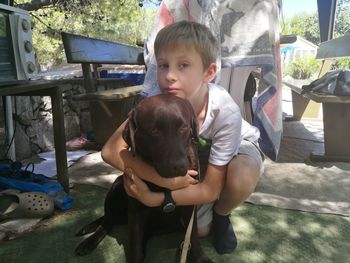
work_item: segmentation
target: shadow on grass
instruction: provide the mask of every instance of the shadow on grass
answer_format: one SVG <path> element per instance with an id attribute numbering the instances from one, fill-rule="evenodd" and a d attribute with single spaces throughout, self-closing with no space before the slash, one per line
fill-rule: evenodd
<path id="1" fill-rule="evenodd" d="M 307 213 L 303 212 L 251 205 L 245 204 L 233 212 L 231 217 L 239 242 L 237 249 L 232 254 L 218 255 L 212 245 L 211 237 L 202 238 L 201 242 L 206 254 L 215 262 L 244 262 L 279 262 L 347 262 L 350 255 L 350 222 L 348 217 Z M 75 199 L 72 210 L 66 213 L 59 214 L 46 221 L 46 226 L 42 226 L 34 231 L 12 241 L 1 242 L 0 249 L 1 262 L 19 263 L 24 262 L 46 263 L 67 262 L 71 263 L 106 262 L 125 262 L 125 245 L 127 241 L 127 226 L 116 227 L 111 235 L 105 238 L 95 251 L 84 257 L 74 256 L 74 249 L 83 238 L 73 236 L 81 227 L 102 215 L 104 198 L 106 193 L 105 189 L 94 186 L 77 185 L 71 192 Z M 147 245 L 145 263 L 175 262 L 178 243 L 184 236 L 180 233 L 176 233 L 169 235 L 156 236 L 150 239 Z"/>

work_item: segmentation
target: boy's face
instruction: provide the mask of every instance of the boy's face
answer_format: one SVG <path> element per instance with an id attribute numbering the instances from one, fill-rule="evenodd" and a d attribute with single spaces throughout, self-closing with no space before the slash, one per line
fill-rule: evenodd
<path id="1" fill-rule="evenodd" d="M 204 69 L 201 57 L 197 51 L 193 47 L 187 46 L 178 46 L 172 49 L 166 48 L 159 51 L 157 58 L 157 74 L 159 87 L 162 93 L 167 93 L 191 100 L 195 99 L 197 94 L 206 90 L 208 82 L 209 82 L 215 77 L 216 69 L 216 65 L 213 63 L 208 69 Z"/>

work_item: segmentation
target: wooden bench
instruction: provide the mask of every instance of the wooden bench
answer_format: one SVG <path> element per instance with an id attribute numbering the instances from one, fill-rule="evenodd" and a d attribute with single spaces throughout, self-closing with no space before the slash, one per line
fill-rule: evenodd
<path id="1" fill-rule="evenodd" d="M 126 81 L 123 87 L 120 87 L 120 82 L 116 79 L 100 79 L 98 72 L 102 64 L 139 65 L 144 65 L 143 54 L 143 48 L 136 46 L 122 44 L 63 32 L 62 37 L 65 52 L 68 63 L 80 63 L 82 67 L 83 76 L 86 93 L 74 96 L 73 100 L 86 100 L 90 101 L 90 109 L 92 125 L 94 129 L 95 137 L 97 143 L 102 144 L 108 139 L 113 132 L 125 119 L 127 113 L 137 102 L 140 98 L 140 93 L 143 89 L 143 85 L 135 86 L 131 86 Z M 98 90 L 97 86 L 109 86 L 109 90 Z"/>
<path id="2" fill-rule="evenodd" d="M 97 67 L 101 66 L 101 64 L 117 64 L 140 65 L 144 65 L 143 54 L 143 48 L 135 46 L 127 45 L 88 37 L 62 32 L 61 34 L 65 52 L 68 63 L 81 63 L 84 80 L 84 85 L 87 92 L 96 92 L 97 71 Z M 93 71 L 91 70 L 91 66 L 93 66 Z"/>
<path id="3" fill-rule="evenodd" d="M 350 130 L 350 96 L 340 96 L 321 94 L 312 92 L 304 93 L 302 95 L 302 90 L 301 86 L 309 83 L 295 81 L 291 82 L 287 82 L 283 81 L 283 84 L 291 88 L 292 92 L 293 114 L 293 120 L 300 120 L 310 100 L 314 101 L 318 103 L 322 103 L 324 135 L 324 141 L 325 151 L 323 155 L 311 153 L 310 159 L 314 161 L 339 161 L 350 162 L 350 142 L 349 138 Z M 350 56 L 350 35 L 347 35 L 321 43 L 316 55 L 316 59 L 324 59 L 319 75 L 320 78 L 329 71 L 331 63 L 334 58 Z"/>

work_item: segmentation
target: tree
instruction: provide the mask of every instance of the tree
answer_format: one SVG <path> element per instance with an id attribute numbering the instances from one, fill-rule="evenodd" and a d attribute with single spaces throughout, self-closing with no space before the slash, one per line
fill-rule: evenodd
<path id="1" fill-rule="evenodd" d="M 319 30 L 318 14 L 316 13 L 310 14 L 302 13 L 296 15 L 289 19 L 282 21 L 282 34 L 294 34 L 300 36 L 317 45 L 320 43 Z M 335 16 L 334 37 L 338 37 L 350 33 L 350 0 L 338 0 L 336 10 Z"/>
<path id="2" fill-rule="evenodd" d="M 18 0 L 16 6 L 30 10 L 33 32 L 33 43 L 37 53 L 39 64 L 43 65 L 44 69 L 61 63 L 64 59 L 64 55 L 60 32 L 63 31 L 103 39 L 130 44 L 134 44 L 145 39 L 153 22 L 156 11 L 156 8 L 141 8 L 144 1 L 134 0 L 30 0 Z M 159 3 L 157 0 L 154 4 Z M 152 0 L 147 0 L 148 3 Z"/>
<path id="3" fill-rule="evenodd" d="M 35 11 L 49 6 L 53 6 L 59 9 L 67 11 L 78 10 L 82 7 L 91 5 L 94 1 L 95 0 L 41 0 L 33 0 L 29 1 L 17 1 L 20 3 L 16 3 L 16 6 L 25 10 L 30 11 Z M 162 1 L 160 0 L 139 0 L 137 4 L 141 7 L 143 6 L 144 2 L 148 3 L 152 3 L 156 5 L 160 3 Z M 125 0 L 119 0 L 119 2 L 123 3 L 127 1 Z"/>
<path id="4" fill-rule="evenodd" d="M 318 15 L 317 13 L 310 14 L 302 13 L 303 14 L 298 14 L 287 20 L 282 22 L 282 34 L 293 34 L 300 36 L 317 45 L 320 44 Z M 350 33 L 350 0 L 338 0 L 335 14 L 334 37 L 342 36 Z M 285 70 L 285 74 L 289 74 L 296 78 L 301 78 L 310 77 L 312 73 L 318 72 L 317 67 L 316 60 L 309 58 L 304 58 L 293 63 Z M 335 61 L 333 68 L 340 69 L 350 69 L 350 58 L 342 58 Z"/>
<path id="5" fill-rule="evenodd" d="M 282 31 L 283 34 L 293 34 L 299 36 L 301 36 L 311 42 L 317 45 L 320 43 L 318 19 L 317 13 L 314 13 L 310 15 L 305 13 L 295 15 L 291 18 L 286 20 Z"/>
<path id="6" fill-rule="evenodd" d="M 335 20 L 334 35 L 334 37 L 338 37 L 346 34 L 350 34 L 350 0 L 338 0 L 337 4 Z"/>
<path id="7" fill-rule="evenodd" d="M 334 37 L 338 37 L 346 34 L 350 34 L 350 0 L 338 0 L 337 5 L 336 13 L 336 17 L 334 33 Z M 350 59 L 348 58 L 342 58 L 336 60 L 334 66 L 334 68 L 341 69 L 345 69 L 349 70 L 350 68 Z"/>

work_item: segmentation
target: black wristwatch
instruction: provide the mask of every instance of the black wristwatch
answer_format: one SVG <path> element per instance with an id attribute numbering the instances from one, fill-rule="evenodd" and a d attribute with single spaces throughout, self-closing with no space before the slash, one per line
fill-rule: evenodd
<path id="1" fill-rule="evenodd" d="M 165 213 L 169 213 L 174 211 L 176 207 L 175 203 L 171 195 L 171 194 L 170 190 L 165 190 L 164 193 L 165 197 L 163 205 L 163 212 Z"/>

